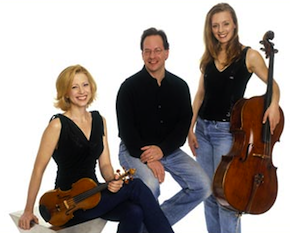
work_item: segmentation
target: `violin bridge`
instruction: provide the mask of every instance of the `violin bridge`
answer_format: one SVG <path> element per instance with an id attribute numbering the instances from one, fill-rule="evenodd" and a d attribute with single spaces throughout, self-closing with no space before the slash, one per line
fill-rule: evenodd
<path id="1" fill-rule="evenodd" d="M 67 200 L 66 200 L 63 202 L 66 208 L 69 209 L 69 203 L 68 205 Z"/>

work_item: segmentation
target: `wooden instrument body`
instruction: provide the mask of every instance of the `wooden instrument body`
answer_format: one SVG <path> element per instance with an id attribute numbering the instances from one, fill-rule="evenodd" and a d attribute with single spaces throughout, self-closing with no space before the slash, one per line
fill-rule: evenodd
<path id="1" fill-rule="evenodd" d="M 242 99 L 237 102 L 234 107 L 231 118 L 231 131 L 233 134 L 233 144 L 232 148 L 228 154 L 223 156 L 221 161 L 216 171 L 213 182 L 213 192 L 219 203 L 225 207 L 232 209 L 241 213 L 261 214 L 269 210 L 276 200 L 278 185 L 276 171 L 277 168 L 272 164 L 272 151 L 274 144 L 278 141 L 283 130 L 284 122 L 283 110 L 280 107 L 280 121 L 271 137 L 271 141 L 270 150 L 265 150 L 265 144 L 262 139 L 262 125 L 264 102 L 264 96 L 259 96 L 248 99 Z M 267 151 L 267 153 L 260 153 Z"/>
<path id="2" fill-rule="evenodd" d="M 98 185 L 92 179 L 88 178 L 82 178 L 72 185 L 72 189 L 65 191 L 60 190 L 62 189 L 57 189 L 49 191 L 42 195 L 39 202 L 39 207 L 40 213 L 45 221 L 55 226 L 62 226 L 74 217 L 74 212 L 79 209 L 87 210 L 93 208 L 98 205 L 101 199 L 101 191 L 107 188 L 110 181 L 108 182 Z M 121 175 L 119 170 L 116 172 L 119 174 L 119 178 L 117 180 L 122 180 L 127 184 L 129 179 L 133 180 L 132 175 L 135 174 L 136 169 L 130 168 Z M 116 181 L 115 179 L 111 181 Z"/>
<path id="3" fill-rule="evenodd" d="M 39 202 L 43 209 L 45 205 L 46 210 L 41 210 L 49 212 L 42 215 L 46 221 L 55 226 L 61 226 L 68 222 L 68 221 L 74 217 L 73 213 L 79 209 L 90 209 L 96 206 L 99 202 L 101 198 L 101 193 L 97 192 L 93 194 L 82 200 L 78 200 L 78 196 L 95 189 L 97 185 L 94 181 L 88 178 L 83 178 L 78 181 L 72 185 L 72 189 L 65 191 L 58 189 L 53 190 L 46 192 L 41 198 Z"/>

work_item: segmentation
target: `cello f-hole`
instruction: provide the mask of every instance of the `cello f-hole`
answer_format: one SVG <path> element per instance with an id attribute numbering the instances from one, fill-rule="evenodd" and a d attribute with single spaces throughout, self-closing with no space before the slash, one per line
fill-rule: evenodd
<path id="1" fill-rule="evenodd" d="M 244 158 L 241 157 L 239 160 L 242 162 L 245 162 L 249 156 L 249 154 L 250 154 L 253 147 L 254 147 L 253 144 L 254 143 L 249 143 L 246 150 Z"/>

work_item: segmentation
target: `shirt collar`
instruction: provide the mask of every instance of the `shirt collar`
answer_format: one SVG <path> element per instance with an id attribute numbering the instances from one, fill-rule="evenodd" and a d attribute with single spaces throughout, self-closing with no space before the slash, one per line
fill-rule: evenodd
<path id="1" fill-rule="evenodd" d="M 157 84 L 157 80 L 153 77 L 150 74 L 147 70 L 145 66 L 145 64 L 142 69 L 142 73 L 145 81 L 146 79 L 148 82 L 155 83 Z M 162 81 L 161 83 L 168 82 L 170 82 L 170 75 L 169 77 L 168 72 L 165 68 L 165 76 Z"/>

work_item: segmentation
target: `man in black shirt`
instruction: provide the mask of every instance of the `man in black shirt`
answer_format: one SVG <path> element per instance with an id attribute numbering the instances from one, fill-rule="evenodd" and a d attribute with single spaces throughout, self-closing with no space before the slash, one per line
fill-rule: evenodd
<path id="1" fill-rule="evenodd" d="M 178 193 L 162 204 L 161 207 L 169 221 L 171 225 L 176 223 L 200 203 L 210 195 L 210 183 L 209 179 L 205 173 L 195 160 L 179 148 L 185 143 L 192 117 L 192 111 L 190 93 L 187 83 L 183 80 L 165 69 L 165 62 L 169 54 L 169 45 L 166 34 L 161 30 L 153 28 L 146 29 L 141 38 L 141 44 L 142 56 L 144 63 L 142 70 L 125 80 L 120 87 L 117 97 L 116 105 L 119 133 L 121 139 L 119 157 L 121 165 L 128 168 L 133 167 L 137 169 L 136 176 L 142 179 L 146 185 L 150 188 L 156 198 L 160 195 L 160 184 L 165 180 L 165 171 L 169 172 L 176 182 L 180 185 L 181 189 Z"/>

